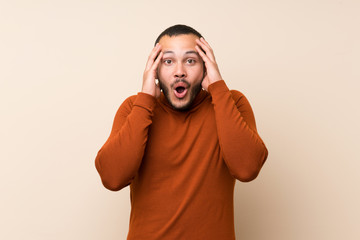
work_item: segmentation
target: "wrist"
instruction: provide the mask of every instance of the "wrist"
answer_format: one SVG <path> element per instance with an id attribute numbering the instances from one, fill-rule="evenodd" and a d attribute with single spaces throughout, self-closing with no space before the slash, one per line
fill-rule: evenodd
<path id="1" fill-rule="evenodd" d="M 229 90 L 224 80 L 220 80 L 218 81 L 217 81 L 213 83 L 208 86 L 208 90 L 211 95 L 214 94 L 216 94 L 220 92 L 225 92 L 229 91 Z"/>
<path id="2" fill-rule="evenodd" d="M 144 86 L 143 85 L 141 92 L 144 93 L 154 96 L 155 96 L 155 90 L 151 88 Z"/>
<path id="3" fill-rule="evenodd" d="M 149 95 L 154 96 L 154 93 L 150 91 L 144 90 L 141 91 L 141 92 Z"/>
<path id="4" fill-rule="evenodd" d="M 209 82 L 209 86 L 210 85 L 217 82 L 222 80 L 222 78 L 218 78 L 217 80 L 212 80 L 214 81 Z"/>

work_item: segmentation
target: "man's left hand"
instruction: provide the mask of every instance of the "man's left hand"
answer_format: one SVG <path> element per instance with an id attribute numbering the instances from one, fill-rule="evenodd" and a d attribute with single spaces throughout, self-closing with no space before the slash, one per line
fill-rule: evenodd
<path id="1" fill-rule="evenodd" d="M 206 69 L 203 81 L 202 82 L 202 87 L 207 91 L 209 85 L 222 79 L 220 72 L 217 65 L 213 51 L 209 44 L 205 41 L 205 39 L 201 37 L 200 40 L 196 38 L 196 43 L 199 44 L 195 46 L 195 47 L 199 54 L 202 58 L 205 63 L 205 67 Z"/>

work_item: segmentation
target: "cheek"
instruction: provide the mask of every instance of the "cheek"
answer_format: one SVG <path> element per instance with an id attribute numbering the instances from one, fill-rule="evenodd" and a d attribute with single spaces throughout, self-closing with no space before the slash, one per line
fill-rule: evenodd
<path id="1" fill-rule="evenodd" d="M 202 77 L 204 73 L 204 67 L 203 69 L 202 65 L 198 65 L 200 66 L 195 67 L 190 70 L 192 75 L 195 77 L 193 78 L 199 79 L 197 78 L 202 78 Z"/>
<path id="2" fill-rule="evenodd" d="M 171 80 L 171 73 L 168 68 L 159 66 L 157 72 L 157 76 L 159 80 L 162 84 L 163 87 L 164 85 L 164 87 L 169 85 Z"/>
<path id="3" fill-rule="evenodd" d="M 160 65 L 157 70 L 158 76 L 161 77 L 166 77 L 170 74 L 171 74 L 170 68 L 162 66 L 163 65 Z"/>

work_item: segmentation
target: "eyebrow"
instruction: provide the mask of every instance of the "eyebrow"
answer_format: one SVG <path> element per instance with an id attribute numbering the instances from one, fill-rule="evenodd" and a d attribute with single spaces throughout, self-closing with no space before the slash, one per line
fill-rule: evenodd
<path id="1" fill-rule="evenodd" d="M 198 52 L 197 52 L 193 50 L 189 50 L 191 51 L 187 51 L 186 50 L 185 55 L 188 54 L 194 54 L 199 55 Z M 169 53 L 174 54 L 174 51 L 169 51 L 171 50 L 167 51 L 164 51 L 163 54 L 165 54 Z"/>

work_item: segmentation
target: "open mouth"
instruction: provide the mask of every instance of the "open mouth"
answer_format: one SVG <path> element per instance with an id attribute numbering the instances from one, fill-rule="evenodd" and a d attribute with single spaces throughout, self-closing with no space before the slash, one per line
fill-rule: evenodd
<path id="1" fill-rule="evenodd" d="M 182 93 L 184 90 L 185 92 L 185 87 L 178 87 L 175 89 L 179 94 Z"/>
<path id="2" fill-rule="evenodd" d="M 181 82 L 177 84 L 176 84 L 174 89 L 174 93 L 176 97 L 180 99 L 184 98 L 187 93 L 188 89 L 186 84 L 182 82 Z"/>

